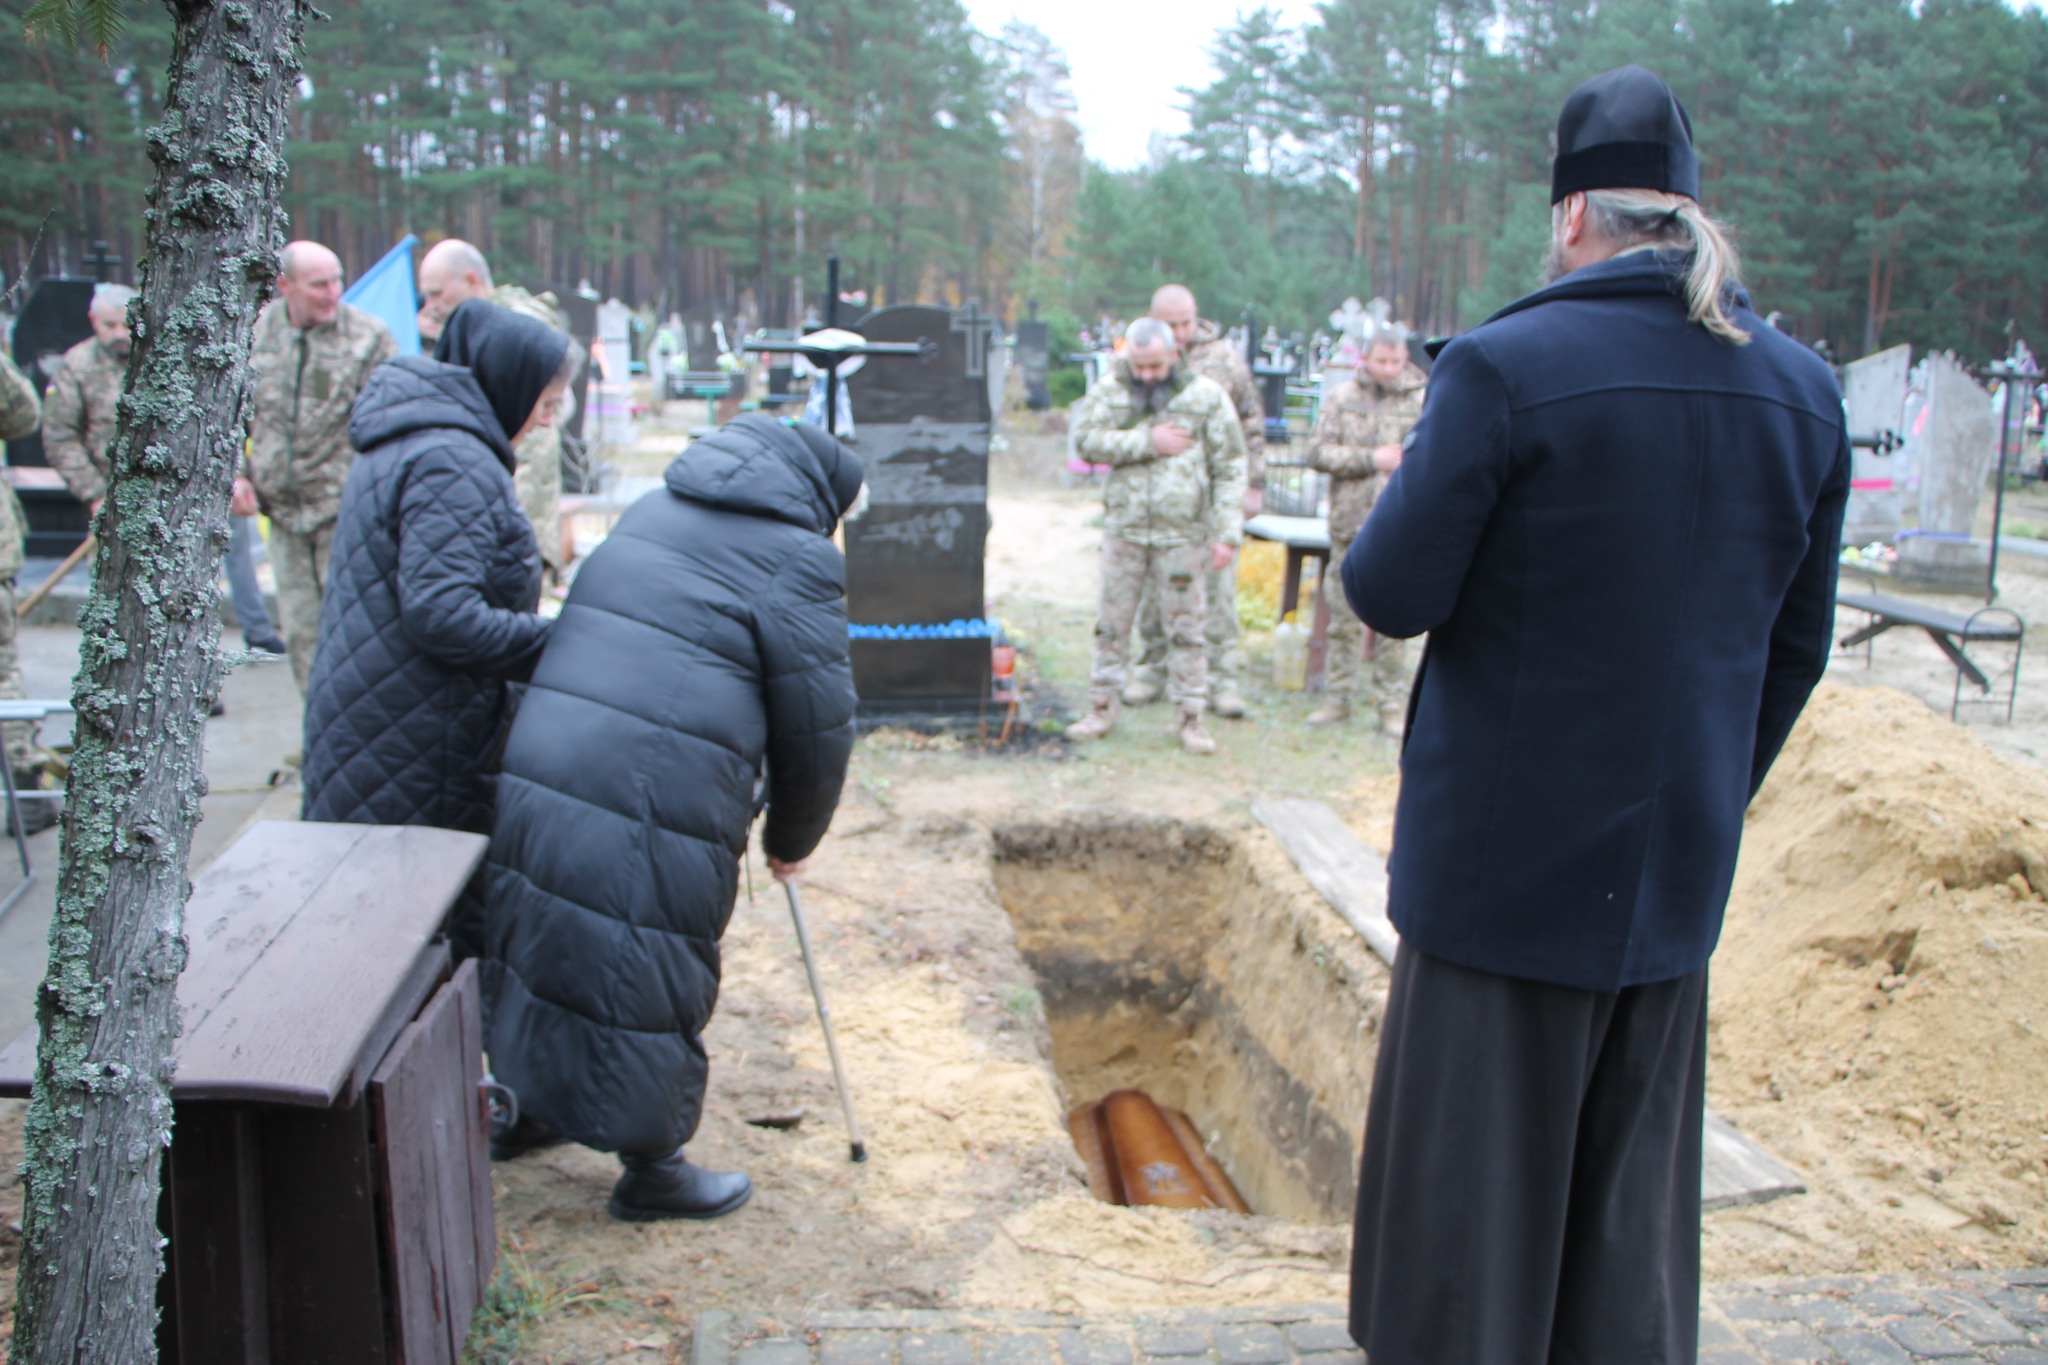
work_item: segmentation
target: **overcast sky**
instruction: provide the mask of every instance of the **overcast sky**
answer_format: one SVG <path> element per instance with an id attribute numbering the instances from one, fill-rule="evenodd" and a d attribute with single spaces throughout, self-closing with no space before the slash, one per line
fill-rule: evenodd
<path id="1" fill-rule="evenodd" d="M 1256 8 L 1259 0 L 1181 0 L 1170 7 L 1111 0 L 963 0 L 976 27 L 992 35 L 1014 17 L 1036 25 L 1068 55 L 1087 155 L 1110 168 L 1125 169 L 1144 163 L 1153 133 L 1178 134 L 1187 128 L 1177 87 L 1206 85 L 1209 75 L 1206 50 L 1217 30 L 1231 23 L 1239 12 Z M 1289 26 L 1298 26 L 1314 14 L 1312 0 L 1267 0 Z"/>

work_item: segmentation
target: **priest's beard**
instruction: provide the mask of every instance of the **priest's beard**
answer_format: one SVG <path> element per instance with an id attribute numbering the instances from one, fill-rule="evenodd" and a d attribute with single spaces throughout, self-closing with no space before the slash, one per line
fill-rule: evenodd
<path id="1" fill-rule="evenodd" d="M 1541 282 L 1546 287 L 1552 284 L 1569 272 L 1564 262 L 1563 256 L 1564 246 L 1560 235 L 1555 232 L 1542 258 L 1541 267 Z"/>

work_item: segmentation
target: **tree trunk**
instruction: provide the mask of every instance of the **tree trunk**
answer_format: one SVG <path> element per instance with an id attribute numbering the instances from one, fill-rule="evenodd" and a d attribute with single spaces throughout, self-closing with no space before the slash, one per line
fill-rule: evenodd
<path id="1" fill-rule="evenodd" d="M 176 29 L 162 123 L 149 135 L 154 176 L 132 354 L 120 402 L 112 490 L 96 527 L 99 543 L 73 695 L 77 716 L 48 971 L 38 998 L 40 1040 L 26 1138 L 23 1234 L 12 1359 L 18 1365 L 154 1361 L 161 1250 L 157 1220 L 161 1154 L 169 1140 L 176 981 L 186 959 L 182 923 L 191 835 L 200 813 L 204 722 L 223 670 L 214 610 L 247 398 L 252 324 L 275 276 L 286 165 L 281 155 L 300 70 L 301 0 L 173 0 Z"/>

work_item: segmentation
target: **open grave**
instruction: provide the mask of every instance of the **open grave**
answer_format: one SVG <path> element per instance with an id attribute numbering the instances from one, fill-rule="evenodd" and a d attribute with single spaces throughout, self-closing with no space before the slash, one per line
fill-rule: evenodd
<path id="1" fill-rule="evenodd" d="M 1302 1222 L 1337 1223 L 1349 1217 L 1355 1184 L 1359 1106 L 1374 1047 L 1375 998 L 1263 881 L 1235 837 L 1197 822 L 1125 819 L 1005 824 L 994 831 L 996 889 L 1016 929 L 1017 947 L 1042 991 L 1055 1069 L 1069 1110 L 1124 1089 L 1138 1090 L 1189 1116 L 1210 1154 L 1223 1166 L 1254 1212 Z"/>

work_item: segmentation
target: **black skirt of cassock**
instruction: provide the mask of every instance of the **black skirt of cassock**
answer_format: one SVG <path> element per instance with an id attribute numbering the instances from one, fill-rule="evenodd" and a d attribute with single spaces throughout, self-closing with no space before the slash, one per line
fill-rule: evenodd
<path id="1" fill-rule="evenodd" d="M 1468 970 L 1404 946 L 1395 966 L 1367 1122 L 1357 1208 L 1351 1303 L 1351 1330 L 1373 1365 L 1693 1365 L 1697 1354 L 1707 972 L 1607 994 Z"/>

